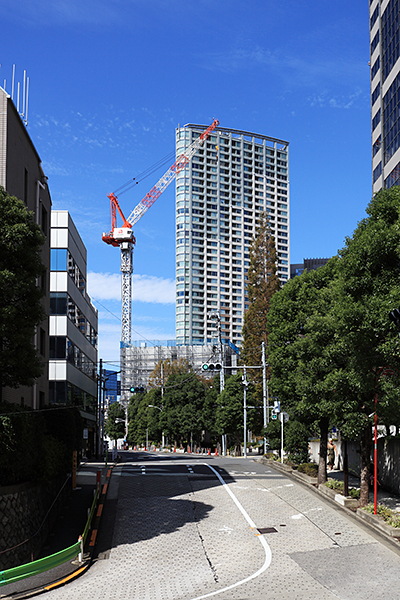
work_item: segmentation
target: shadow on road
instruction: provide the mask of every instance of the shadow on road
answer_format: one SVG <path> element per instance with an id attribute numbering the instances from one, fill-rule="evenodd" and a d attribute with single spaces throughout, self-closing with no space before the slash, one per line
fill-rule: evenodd
<path id="1" fill-rule="evenodd" d="M 198 490 L 221 486 L 220 482 L 214 473 L 204 464 L 206 457 L 193 455 L 163 456 L 144 453 L 120 452 L 122 461 L 114 468 L 109 494 L 106 502 L 96 546 L 95 558 L 108 558 L 111 549 L 122 544 L 131 544 L 162 535 L 170 534 L 191 522 L 198 522 L 208 517 L 213 507 L 192 499 L 188 500 L 187 496 Z M 226 471 L 213 465 L 227 483 L 235 481 L 233 477 Z M 193 468 L 193 473 L 188 469 L 189 460 Z M 142 469 L 147 473 L 142 476 Z"/>

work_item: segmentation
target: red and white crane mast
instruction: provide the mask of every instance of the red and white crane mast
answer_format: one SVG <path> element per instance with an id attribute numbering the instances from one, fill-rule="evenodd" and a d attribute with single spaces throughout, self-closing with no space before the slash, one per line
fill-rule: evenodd
<path id="1" fill-rule="evenodd" d="M 175 178 L 178 173 L 184 169 L 198 149 L 203 146 L 204 142 L 212 131 L 218 126 L 219 121 L 214 119 L 213 123 L 185 150 L 157 183 L 138 204 L 126 220 L 119 205 L 117 196 L 113 193 L 108 195 L 111 202 L 111 231 L 102 235 L 103 241 L 113 246 L 119 246 L 121 250 L 121 271 L 122 275 L 121 290 L 122 307 L 121 312 L 122 323 L 121 334 L 121 344 L 123 348 L 131 343 L 131 314 L 132 280 L 133 264 L 132 260 L 133 248 L 136 242 L 132 228 L 152 205 Z M 117 211 L 121 216 L 123 223 L 122 227 L 117 227 Z"/>

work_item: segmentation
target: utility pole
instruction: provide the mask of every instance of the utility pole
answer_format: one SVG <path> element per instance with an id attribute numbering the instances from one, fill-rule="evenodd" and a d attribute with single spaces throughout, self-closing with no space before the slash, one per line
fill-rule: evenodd
<path id="1" fill-rule="evenodd" d="M 263 380 L 263 425 L 265 429 L 269 421 L 269 406 L 267 409 L 267 397 L 266 374 L 266 368 L 265 347 L 265 343 L 263 340 L 262 345 L 262 358 Z M 264 455 L 267 451 L 267 441 L 266 436 L 264 431 Z"/>
<path id="2" fill-rule="evenodd" d="M 101 458 L 102 454 L 102 450 L 101 446 L 102 440 L 101 432 L 102 428 L 102 378 L 103 370 L 102 366 L 103 362 L 101 358 L 99 362 L 98 396 L 98 440 L 97 449 L 98 457 Z"/>
<path id="3" fill-rule="evenodd" d="M 246 366 L 244 366 L 243 369 L 242 383 L 244 387 L 244 457 L 247 458 L 247 390 L 248 384 L 246 374 Z"/>

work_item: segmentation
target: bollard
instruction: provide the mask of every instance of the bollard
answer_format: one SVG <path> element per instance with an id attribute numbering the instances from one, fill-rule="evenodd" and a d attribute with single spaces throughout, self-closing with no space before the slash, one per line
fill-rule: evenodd
<path id="1" fill-rule="evenodd" d="M 207 456 L 208 455 L 210 455 L 210 448 L 208 448 Z"/>
<path id="2" fill-rule="evenodd" d="M 218 456 L 217 447 L 215 450 L 215 456 Z"/>
<path id="3" fill-rule="evenodd" d="M 176 447 L 174 445 L 174 449 L 173 451 L 175 454 L 176 450 Z"/>
<path id="4" fill-rule="evenodd" d="M 83 560 L 83 540 L 82 536 L 79 536 L 78 540 L 80 543 L 80 552 L 78 556 L 78 559 L 81 564 Z"/>
<path id="5" fill-rule="evenodd" d="M 191 453 L 191 449 L 189 445 L 188 452 L 190 455 Z"/>

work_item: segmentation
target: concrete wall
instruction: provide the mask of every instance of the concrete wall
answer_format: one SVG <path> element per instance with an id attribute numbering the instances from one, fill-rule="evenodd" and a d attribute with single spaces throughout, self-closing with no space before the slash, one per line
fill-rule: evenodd
<path id="1" fill-rule="evenodd" d="M 396 437 L 378 438 L 378 480 L 384 488 L 396 494 L 400 494 L 400 439 Z"/>
<path id="2" fill-rule="evenodd" d="M 359 442 L 347 442 L 347 447 L 349 470 L 351 472 L 358 475 L 360 473 L 361 461 L 359 450 Z M 334 440 L 336 451 L 334 469 L 341 470 L 343 469 L 344 443 Z M 319 451 L 320 443 L 319 439 L 309 441 L 310 455 L 310 460 L 318 464 L 319 460 Z"/>
<path id="3" fill-rule="evenodd" d="M 396 437 L 382 437 L 378 439 L 378 479 L 384 489 L 400 495 L 400 438 Z M 360 475 L 361 461 L 359 449 L 359 444 L 356 442 L 347 442 L 349 469 L 353 474 Z M 334 469 L 343 470 L 343 463 L 344 443 L 335 441 L 337 451 Z M 318 464 L 319 458 L 319 440 L 316 439 L 309 442 L 310 454 L 310 460 Z M 372 451 L 371 459 L 373 459 L 373 449 Z"/>
<path id="4" fill-rule="evenodd" d="M 0 570 L 4 570 L 32 561 L 32 555 L 36 559 L 53 523 L 57 517 L 58 513 L 71 490 L 71 486 L 67 483 L 40 532 L 36 535 L 41 526 L 46 514 L 64 483 L 66 479 L 62 478 L 48 483 L 38 484 L 37 485 L 28 483 L 10 486 L 0 487 Z"/>

